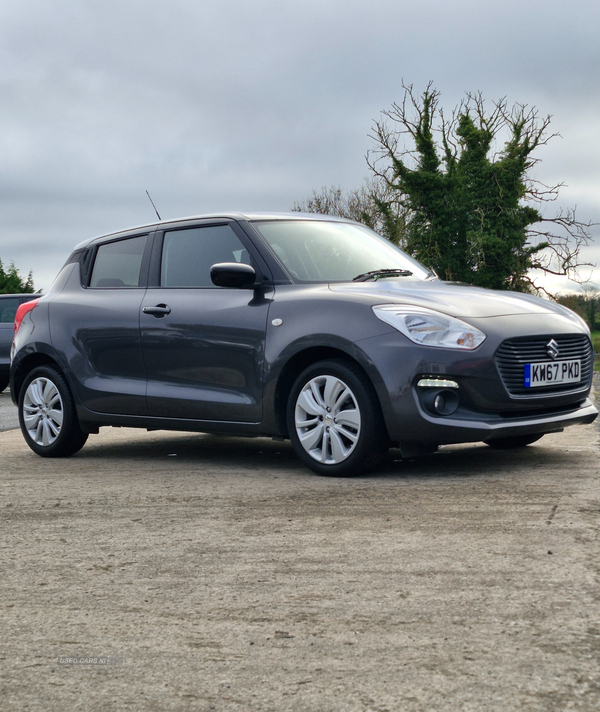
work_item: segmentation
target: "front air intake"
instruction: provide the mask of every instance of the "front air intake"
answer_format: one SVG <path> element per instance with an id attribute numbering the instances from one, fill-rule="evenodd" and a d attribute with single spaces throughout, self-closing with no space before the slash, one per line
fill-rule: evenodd
<path id="1" fill-rule="evenodd" d="M 562 394 L 586 389 L 589 385 L 593 366 L 593 350 L 589 337 L 584 334 L 570 334 L 559 336 L 554 335 L 516 338 L 503 342 L 495 354 L 495 363 L 503 383 L 509 393 L 516 396 L 526 395 L 532 397 L 544 394 Z M 525 365 L 530 364 L 559 362 L 581 360 L 581 375 L 578 383 L 566 383 L 548 384 L 534 388 L 525 386 Z M 558 351 L 557 358 L 553 359 L 551 353 Z"/>

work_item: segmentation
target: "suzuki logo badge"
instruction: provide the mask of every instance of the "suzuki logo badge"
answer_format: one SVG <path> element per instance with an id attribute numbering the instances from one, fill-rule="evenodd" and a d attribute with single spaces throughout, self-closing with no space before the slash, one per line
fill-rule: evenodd
<path id="1" fill-rule="evenodd" d="M 547 350 L 547 354 L 553 359 L 557 358 L 559 354 L 559 350 L 557 342 L 552 338 L 546 345 Z"/>

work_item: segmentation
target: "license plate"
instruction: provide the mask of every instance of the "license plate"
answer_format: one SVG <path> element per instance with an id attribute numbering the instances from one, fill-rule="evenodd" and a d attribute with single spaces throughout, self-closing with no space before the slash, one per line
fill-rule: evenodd
<path id="1" fill-rule="evenodd" d="M 563 384 L 579 382 L 581 377 L 581 360 L 568 360 L 570 361 L 549 362 L 525 364 L 524 369 L 524 388 L 537 387 L 558 384 Z"/>

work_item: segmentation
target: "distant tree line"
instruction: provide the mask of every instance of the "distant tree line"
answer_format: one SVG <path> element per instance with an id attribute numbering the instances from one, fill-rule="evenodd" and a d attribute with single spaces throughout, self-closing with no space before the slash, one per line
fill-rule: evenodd
<path id="1" fill-rule="evenodd" d="M 561 294 L 556 297 L 556 301 L 561 304 L 568 307 L 577 313 L 584 319 L 592 331 L 600 331 L 600 290 L 587 287 L 581 292 L 570 294 Z"/>
<path id="2" fill-rule="evenodd" d="M 546 290 L 535 282 L 535 270 L 542 274 L 567 277 L 579 282 L 579 267 L 590 264 L 581 260 L 581 248 L 589 243 L 592 223 L 578 221 L 575 210 L 559 211 L 549 218 L 542 211 L 544 204 L 557 200 L 562 183 L 546 186 L 536 181 L 531 170 L 539 161 L 538 150 L 558 134 L 549 134 L 550 116 L 541 119 L 536 109 L 517 104 L 510 109 L 503 98 L 488 110 L 481 93 L 467 94 L 464 100 L 447 115 L 439 105 L 440 93 L 429 84 L 421 96 L 403 83 L 404 97 L 374 123 L 371 136 L 375 148 L 366 156 L 371 175 L 361 188 L 346 192 L 334 187 L 314 190 L 312 196 L 294 204 L 293 210 L 339 215 L 365 223 L 434 270 L 443 280 L 464 282 L 491 288 L 529 292 Z"/>
<path id="3" fill-rule="evenodd" d="M 0 294 L 34 293 L 34 287 L 33 276 L 31 271 L 25 280 L 21 278 L 18 270 L 13 263 L 6 269 L 0 259 Z"/>

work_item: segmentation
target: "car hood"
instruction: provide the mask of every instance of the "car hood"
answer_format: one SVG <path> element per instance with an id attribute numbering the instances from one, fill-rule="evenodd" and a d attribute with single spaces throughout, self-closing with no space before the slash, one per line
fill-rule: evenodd
<path id="1" fill-rule="evenodd" d="M 436 310 L 451 316 L 462 318 L 484 318 L 517 315 L 544 314 L 558 314 L 571 317 L 575 316 L 571 310 L 553 302 L 529 295 L 519 293 L 491 290 L 467 285 L 443 282 L 438 280 L 418 282 L 397 279 L 347 284 L 330 284 L 329 289 L 335 293 L 352 293 L 374 298 L 373 304 L 393 303 L 414 305 Z"/>

